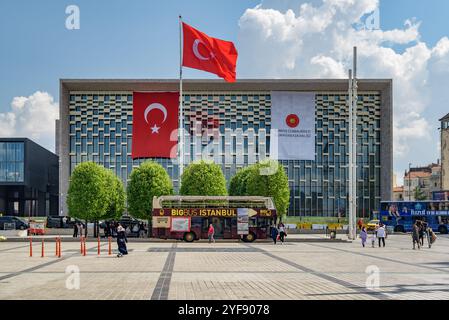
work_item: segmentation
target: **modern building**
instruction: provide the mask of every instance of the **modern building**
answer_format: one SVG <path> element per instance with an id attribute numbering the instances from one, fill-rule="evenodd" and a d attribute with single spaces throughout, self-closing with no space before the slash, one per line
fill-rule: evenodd
<path id="1" fill-rule="evenodd" d="M 219 152 L 218 161 L 228 182 L 239 168 L 270 156 L 271 91 L 315 92 L 316 136 L 316 161 L 281 161 L 288 174 L 291 191 L 290 215 L 301 216 L 344 216 L 348 208 L 348 80 L 240 80 L 234 84 L 215 80 L 185 80 L 183 84 L 185 143 L 185 164 L 201 157 L 206 146 L 211 146 Z M 66 197 L 70 175 L 77 164 L 86 161 L 94 161 L 113 170 L 126 184 L 132 168 L 138 166 L 144 159 L 131 160 L 133 105 L 133 91 L 179 91 L 179 80 L 60 80 L 60 119 L 57 130 L 58 150 L 61 162 L 60 171 L 61 214 L 67 214 Z M 372 211 L 379 211 L 381 200 L 392 200 L 392 80 L 360 80 L 357 117 L 358 136 L 357 159 L 358 215 L 368 217 Z M 165 167 L 173 180 L 175 189 L 179 189 L 179 169 L 177 159 L 154 159 Z"/>
<path id="2" fill-rule="evenodd" d="M 441 172 L 441 188 L 444 190 L 449 190 L 449 113 L 440 120 L 441 124 L 441 167 L 442 167 Z"/>
<path id="3" fill-rule="evenodd" d="M 58 191 L 59 187 L 58 170 L 59 163 L 56 155 L 30 140 L 25 138 L 0 138 L 0 213 L 4 215 L 32 217 L 37 216 L 41 216 L 58 215 Z"/>
<path id="4" fill-rule="evenodd" d="M 410 168 L 410 172 L 405 172 L 404 179 L 405 186 L 404 187 L 404 200 L 409 201 L 416 201 L 415 195 L 415 191 L 418 187 L 427 200 L 431 200 L 434 192 L 441 190 L 441 166 L 438 160 L 438 163 L 433 163 L 429 165 L 424 167 L 420 167 Z"/>

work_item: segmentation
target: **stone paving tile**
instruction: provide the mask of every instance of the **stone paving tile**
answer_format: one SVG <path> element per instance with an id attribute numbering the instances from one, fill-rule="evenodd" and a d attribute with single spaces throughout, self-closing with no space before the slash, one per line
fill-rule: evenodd
<path id="1" fill-rule="evenodd" d="M 13 242 L 0 243 L 0 299 L 151 299 L 169 254 L 175 250 L 173 271 L 166 274 L 169 280 L 168 299 L 219 299 L 234 300 L 257 299 L 386 299 L 449 299 L 449 237 L 441 235 L 432 249 L 411 250 L 410 236 L 390 236 L 387 240 L 387 248 L 361 248 L 359 241 L 351 243 L 288 243 L 275 246 L 269 243 L 246 244 L 242 243 L 176 243 L 177 248 L 172 248 L 173 242 L 143 243 L 127 243 L 131 254 L 120 259 L 106 254 L 107 247 L 103 244 L 101 257 L 96 255 L 96 242 L 87 243 L 89 251 L 85 258 L 79 254 L 79 242 L 63 243 L 63 259 L 54 258 L 54 243 L 46 246 L 47 258 L 40 258 L 40 243 L 33 246 L 35 256 L 29 259 L 27 243 Z M 65 268 L 70 265 L 79 266 L 81 273 L 81 290 L 68 290 L 65 286 L 66 279 Z M 380 289 L 372 291 L 366 289 L 365 284 L 367 277 L 366 266 L 376 265 L 380 272 Z M 117 246 L 113 243 L 114 253 Z"/>

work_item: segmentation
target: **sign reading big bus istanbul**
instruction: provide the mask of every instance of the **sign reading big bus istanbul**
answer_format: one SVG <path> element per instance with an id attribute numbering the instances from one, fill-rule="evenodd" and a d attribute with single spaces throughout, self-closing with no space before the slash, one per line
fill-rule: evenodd
<path id="1" fill-rule="evenodd" d="M 157 216 L 186 217 L 190 216 L 191 217 L 237 217 L 238 208 L 212 208 L 214 209 L 203 208 L 187 209 L 171 208 L 169 209 L 157 209 L 153 211 L 153 216 Z M 253 208 L 254 209 L 248 209 L 248 216 L 251 217 L 255 216 L 264 217 L 272 217 L 276 215 L 276 211 L 274 210 Z"/>

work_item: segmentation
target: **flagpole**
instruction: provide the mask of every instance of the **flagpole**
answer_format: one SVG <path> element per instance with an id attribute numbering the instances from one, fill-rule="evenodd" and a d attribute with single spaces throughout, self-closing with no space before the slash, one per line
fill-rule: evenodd
<path id="1" fill-rule="evenodd" d="M 179 177 L 178 181 L 179 185 L 179 189 L 181 186 L 181 178 L 183 173 L 184 165 L 184 128 L 183 121 L 184 123 L 183 110 L 183 75 L 182 70 L 183 72 L 182 63 L 183 52 L 182 39 L 182 17 L 183 16 L 179 15 L 179 34 L 180 56 L 180 82 L 179 89 L 180 93 L 179 98 L 179 130 L 180 134 L 179 145 Z"/>

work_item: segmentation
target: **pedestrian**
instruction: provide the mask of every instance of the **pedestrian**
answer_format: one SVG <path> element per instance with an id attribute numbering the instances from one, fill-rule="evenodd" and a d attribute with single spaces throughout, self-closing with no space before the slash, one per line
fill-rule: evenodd
<path id="1" fill-rule="evenodd" d="M 418 225 L 419 229 L 419 240 L 422 248 L 424 245 L 424 236 L 426 231 L 425 227 L 425 223 L 423 221 L 419 221 Z"/>
<path id="2" fill-rule="evenodd" d="M 73 237 L 77 238 L 78 236 L 78 227 L 76 223 L 74 223 L 73 228 Z"/>
<path id="3" fill-rule="evenodd" d="M 276 245 L 276 243 L 279 232 L 275 225 L 273 225 L 271 231 L 271 236 L 275 245 Z"/>
<path id="4" fill-rule="evenodd" d="M 83 227 L 82 223 L 78 223 L 78 228 L 79 232 L 78 230 L 80 237 L 83 237 Z"/>
<path id="5" fill-rule="evenodd" d="M 283 223 L 281 221 L 278 226 L 279 231 L 279 235 L 281 243 L 282 244 L 284 243 L 284 239 L 286 235 L 285 227 Z"/>
<path id="6" fill-rule="evenodd" d="M 140 238 L 144 238 L 145 229 L 144 226 L 143 222 L 140 222 L 139 227 L 139 236 Z"/>
<path id="7" fill-rule="evenodd" d="M 383 245 L 383 247 L 385 247 L 385 243 L 386 231 L 385 226 L 382 224 L 380 224 L 378 229 L 377 230 L 377 235 L 379 247 L 381 247 L 381 242 Z"/>
<path id="8" fill-rule="evenodd" d="M 359 230 L 362 230 L 363 224 L 363 219 L 361 218 L 360 217 L 357 223 Z"/>
<path id="9" fill-rule="evenodd" d="M 418 221 L 415 221 L 414 225 L 413 223 L 412 232 L 413 250 L 416 250 L 416 243 L 418 246 L 418 250 L 419 250 L 421 246 L 420 247 L 419 234 L 419 230 Z"/>
<path id="10" fill-rule="evenodd" d="M 122 227 L 120 223 L 119 222 L 117 229 L 117 243 L 119 252 L 117 255 L 117 257 L 121 257 L 128 254 L 126 243 L 128 242 L 126 235 L 125 229 Z"/>
<path id="11" fill-rule="evenodd" d="M 371 240 L 372 248 L 376 247 L 375 246 L 376 236 L 376 231 L 373 230 L 372 234 L 371 235 Z"/>
<path id="12" fill-rule="evenodd" d="M 363 247 L 365 247 L 365 244 L 367 240 L 368 235 L 365 227 L 362 227 L 360 234 L 361 242 Z"/>
<path id="13" fill-rule="evenodd" d="M 215 231 L 213 225 L 214 224 L 210 224 L 208 231 L 208 235 L 209 243 L 214 242 L 215 244 L 214 233 Z"/>

